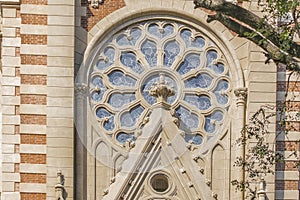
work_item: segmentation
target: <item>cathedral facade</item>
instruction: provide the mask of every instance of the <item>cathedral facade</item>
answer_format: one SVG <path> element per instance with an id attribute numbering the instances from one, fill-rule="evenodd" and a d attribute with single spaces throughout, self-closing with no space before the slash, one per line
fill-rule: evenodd
<path id="1" fill-rule="evenodd" d="M 278 107 L 291 95 L 286 85 L 287 73 L 284 67 L 271 62 L 265 63 L 266 58 L 261 48 L 231 31 L 217 21 L 207 22 L 208 10 L 195 9 L 193 1 L 189 0 L 0 0 L 1 14 L 1 63 L 0 172 L 0 200 L 54 199 L 59 200 L 112 200 L 155 199 L 240 200 L 249 198 L 247 193 L 236 189 L 232 182 L 247 179 L 247 172 L 235 166 L 238 157 L 245 159 L 246 153 L 254 142 L 238 144 L 243 129 L 253 114 L 263 106 Z M 292 165 L 298 156 L 292 154 L 285 162 L 276 164 L 269 169 L 275 171 L 262 179 L 252 183 L 260 199 L 299 199 L 299 169 Z M 267 141 L 277 151 L 288 155 L 299 150 L 299 121 L 288 118 L 294 125 L 287 138 L 278 125 L 280 120 L 277 116 L 269 119 Z M 243 1 L 239 5 L 261 16 L 261 9 L 257 1 Z M 296 84 L 298 76 L 290 76 L 290 85 Z M 298 108 L 299 99 L 295 97 L 292 104 Z"/>

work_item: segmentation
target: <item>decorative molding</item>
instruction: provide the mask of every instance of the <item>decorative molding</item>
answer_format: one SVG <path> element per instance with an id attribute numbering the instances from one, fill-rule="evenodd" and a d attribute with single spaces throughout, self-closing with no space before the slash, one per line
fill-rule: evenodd
<path id="1" fill-rule="evenodd" d="M 96 9 L 99 8 L 99 5 L 104 3 L 104 0 L 88 0 L 88 3 L 91 4 L 92 8 Z"/>

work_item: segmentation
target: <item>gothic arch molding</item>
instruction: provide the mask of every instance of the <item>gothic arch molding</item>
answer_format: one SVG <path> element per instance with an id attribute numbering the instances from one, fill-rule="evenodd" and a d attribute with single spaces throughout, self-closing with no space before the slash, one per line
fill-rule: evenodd
<path id="1" fill-rule="evenodd" d="M 88 79 L 91 61 L 95 58 L 96 54 L 95 51 L 105 43 L 105 37 L 109 37 L 113 35 L 131 24 L 143 21 L 149 18 L 154 19 L 163 19 L 172 20 L 181 23 L 185 23 L 200 30 L 208 38 L 213 38 L 228 62 L 232 78 L 232 89 L 241 88 L 245 86 L 243 73 L 235 52 L 231 44 L 226 35 L 220 32 L 219 31 L 216 24 L 211 25 L 204 22 L 204 15 L 201 11 L 197 11 L 194 17 L 191 17 L 189 12 L 179 10 L 175 10 L 172 8 L 139 8 L 139 11 L 134 9 L 128 12 L 129 7 L 125 7 L 110 15 L 96 25 L 91 31 L 92 36 L 85 52 L 84 61 L 79 72 L 76 80 L 77 84 L 88 85 Z M 77 130 L 81 130 L 85 133 L 93 132 L 89 126 L 89 122 L 85 121 L 85 122 L 79 119 L 80 123 L 75 124 L 80 127 L 82 127 Z M 77 104 L 83 101 L 85 106 L 87 105 L 86 109 L 89 109 L 88 103 L 88 99 L 79 99 L 80 101 L 76 101 Z M 114 18 L 114 22 L 108 25 L 108 21 L 110 18 Z M 101 139 L 107 144 L 111 142 L 103 138 Z M 97 142 L 95 141 L 91 143 L 95 148 Z M 78 111 L 83 115 L 86 111 Z M 202 17 L 197 17 L 197 13 Z M 101 131 L 96 128 L 96 132 Z M 218 146 L 218 143 L 213 146 Z M 140 10 L 143 10 L 142 14 Z M 78 109 L 77 105 L 76 109 Z"/>

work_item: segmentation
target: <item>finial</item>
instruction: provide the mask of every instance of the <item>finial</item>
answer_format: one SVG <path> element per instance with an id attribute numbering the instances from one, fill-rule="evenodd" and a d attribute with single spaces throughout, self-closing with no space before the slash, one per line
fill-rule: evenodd
<path id="1" fill-rule="evenodd" d="M 159 81 L 153 84 L 150 89 L 150 95 L 156 97 L 158 103 L 167 103 L 168 96 L 169 97 L 175 95 L 175 91 L 174 91 L 173 87 L 169 86 L 169 85 L 165 78 L 165 74 L 164 73 L 160 73 L 159 76 Z"/>
<path id="2" fill-rule="evenodd" d="M 67 195 L 67 194 L 64 187 L 65 180 L 61 170 L 59 168 L 57 171 L 57 182 L 55 186 L 56 198 L 56 200 L 65 200 Z"/>

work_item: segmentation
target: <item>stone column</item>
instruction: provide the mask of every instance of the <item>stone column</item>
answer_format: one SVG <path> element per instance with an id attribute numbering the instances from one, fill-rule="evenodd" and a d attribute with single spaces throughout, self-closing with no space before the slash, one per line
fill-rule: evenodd
<path id="1" fill-rule="evenodd" d="M 239 138 L 244 136 L 241 133 L 245 125 L 245 117 L 247 97 L 247 88 L 239 88 L 234 91 L 234 93 L 236 96 L 236 102 L 237 110 L 234 124 L 233 133 L 233 138 L 232 144 L 233 142 L 233 149 L 231 149 L 235 152 L 232 154 L 236 156 L 233 157 L 233 162 L 235 161 L 237 157 L 241 157 L 244 161 L 245 157 L 245 144 L 241 144 L 237 145 L 236 142 Z M 236 179 L 240 181 L 244 181 L 245 177 L 245 174 L 244 169 L 241 169 L 240 173 L 233 173 L 233 177 L 232 175 L 233 180 Z M 236 197 L 233 199 L 240 199 L 238 200 L 244 199 L 244 192 L 240 192 L 236 195 L 233 195 Z M 233 168 L 233 171 L 237 170 Z"/>
<path id="2" fill-rule="evenodd" d="M 86 178 L 86 161 L 87 157 L 86 148 L 86 102 L 88 87 L 84 84 L 80 83 L 75 85 L 75 157 L 74 155 L 75 161 L 75 175 L 74 179 L 75 185 L 75 198 L 73 199 L 78 199 L 85 200 L 86 198 L 86 183 L 87 185 Z"/>

